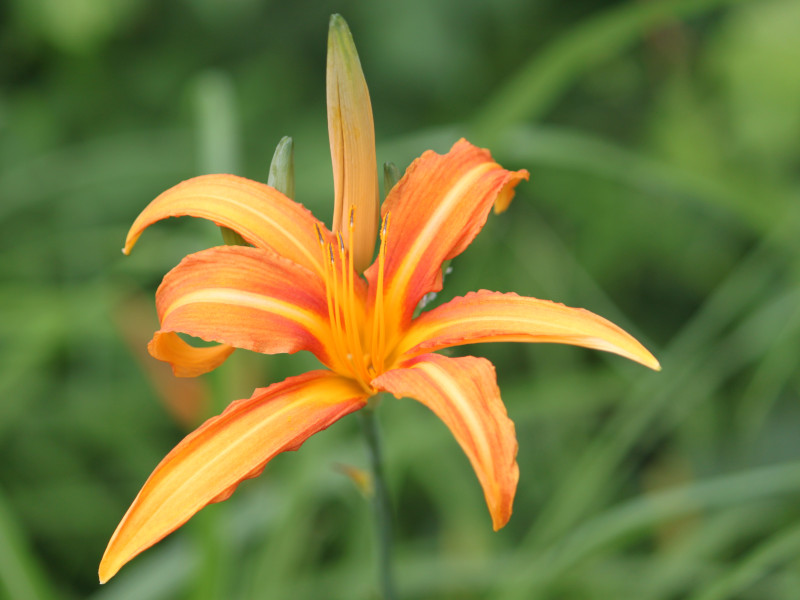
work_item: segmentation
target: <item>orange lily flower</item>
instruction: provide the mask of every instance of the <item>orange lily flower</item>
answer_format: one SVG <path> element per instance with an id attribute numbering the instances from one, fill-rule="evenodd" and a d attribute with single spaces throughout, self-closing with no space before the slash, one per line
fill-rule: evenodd
<path id="1" fill-rule="evenodd" d="M 221 246 L 191 254 L 166 275 L 155 296 L 161 326 L 148 346 L 152 356 L 170 363 L 177 376 L 195 376 L 218 367 L 236 347 L 267 354 L 310 350 L 325 367 L 255 391 L 249 399 L 235 401 L 180 442 L 156 467 L 112 536 L 100 566 L 100 582 L 108 581 L 126 562 L 186 522 L 205 505 L 227 499 L 241 481 L 258 475 L 275 455 L 298 447 L 309 437 L 366 405 L 369 399 L 382 392 L 418 400 L 445 422 L 466 454 L 481 484 L 495 531 L 509 521 L 518 478 L 516 436 L 500 397 L 493 365 L 483 357 L 447 357 L 435 351 L 457 345 L 499 341 L 563 343 L 610 351 L 658 370 L 658 362 L 639 342 L 614 324 L 590 312 L 539 299 L 483 290 L 462 296 L 414 317 L 422 298 L 442 288 L 442 264 L 460 254 L 478 234 L 492 209 L 504 211 L 527 171 L 508 171 L 495 162 L 489 152 L 460 139 L 444 156 L 428 150 L 412 164 L 382 204 L 379 254 L 361 276 L 354 264 L 360 214 L 358 204 L 338 219 L 342 228 L 335 234 L 309 212 L 272 187 L 233 175 L 208 175 L 190 179 L 161 194 L 135 219 L 123 250 L 128 253 L 146 227 L 167 217 L 187 215 L 208 219 L 241 235 L 252 246 Z M 215 347 L 196 348 L 185 342 L 178 333 L 220 343 Z"/>

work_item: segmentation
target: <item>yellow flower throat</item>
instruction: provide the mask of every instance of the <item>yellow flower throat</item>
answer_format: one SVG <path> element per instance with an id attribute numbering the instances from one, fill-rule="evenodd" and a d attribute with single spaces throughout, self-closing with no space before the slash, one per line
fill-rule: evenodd
<path id="1" fill-rule="evenodd" d="M 370 394 L 376 393 L 370 382 L 387 369 L 386 360 L 388 356 L 384 307 L 384 271 L 389 213 L 384 217 L 380 230 L 380 243 L 378 259 L 378 271 L 374 301 L 369 316 L 363 301 L 355 289 L 357 276 L 353 262 L 353 249 L 355 209 L 351 207 L 348 225 L 347 248 L 340 232 L 336 234 L 338 242 L 326 242 L 318 226 L 317 233 L 323 258 L 327 305 L 331 333 L 332 369 L 344 376 L 354 379 Z"/>

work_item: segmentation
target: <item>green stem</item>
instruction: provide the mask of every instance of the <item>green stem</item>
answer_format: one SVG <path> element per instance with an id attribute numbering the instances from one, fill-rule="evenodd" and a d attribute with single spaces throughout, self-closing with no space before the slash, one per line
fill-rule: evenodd
<path id="1" fill-rule="evenodd" d="M 372 501 L 375 526 L 379 575 L 379 584 L 383 600 L 395 600 L 396 597 L 392 572 L 391 550 L 392 542 L 391 519 L 391 505 L 383 469 L 382 453 L 378 425 L 374 406 L 369 405 L 360 412 L 364 432 L 369 452 L 373 483 L 373 492 Z"/>

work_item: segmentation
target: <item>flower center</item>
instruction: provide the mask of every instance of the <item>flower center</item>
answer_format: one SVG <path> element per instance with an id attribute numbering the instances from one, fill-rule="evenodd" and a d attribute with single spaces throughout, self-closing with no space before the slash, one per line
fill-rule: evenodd
<path id="1" fill-rule="evenodd" d="M 367 309 L 364 281 L 358 277 L 353 265 L 353 249 L 355 210 L 351 208 L 348 225 L 347 247 L 340 232 L 335 242 L 326 242 L 318 226 L 317 231 L 320 247 L 324 256 L 325 269 L 324 273 L 328 312 L 332 335 L 332 369 L 345 376 L 355 379 L 369 393 L 375 392 L 370 382 L 385 370 L 385 361 L 387 354 L 383 294 L 386 239 L 389 215 L 384 218 L 380 231 L 380 247 L 378 259 L 378 274 L 374 301 L 370 315 Z"/>

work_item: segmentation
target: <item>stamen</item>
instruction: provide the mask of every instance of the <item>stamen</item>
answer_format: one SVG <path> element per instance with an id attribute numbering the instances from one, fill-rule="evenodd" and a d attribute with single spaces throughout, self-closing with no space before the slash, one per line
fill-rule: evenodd
<path id="1" fill-rule="evenodd" d="M 390 214 L 388 211 L 383 220 L 380 236 L 381 236 L 381 243 L 385 242 L 385 238 L 387 233 Z"/>
<path id="2" fill-rule="evenodd" d="M 384 217 L 380 232 L 380 244 L 378 260 L 378 275 L 373 322 L 373 362 L 379 373 L 384 371 L 384 352 L 386 340 L 384 306 L 384 275 L 385 265 L 386 243 L 390 213 L 387 212 Z"/>
<path id="3" fill-rule="evenodd" d="M 339 253 L 339 263 L 341 270 L 341 287 L 337 278 L 336 282 L 337 296 L 337 314 L 340 313 L 338 324 L 341 324 L 340 332 L 343 338 L 343 342 L 346 346 L 348 351 L 347 355 L 351 368 L 353 363 L 352 348 L 352 332 L 353 328 L 350 316 L 350 309 L 351 300 L 348 293 L 348 286 L 349 274 L 345 264 L 345 260 L 346 254 L 343 239 L 341 232 L 337 233 Z M 331 245 L 331 253 L 334 249 Z"/>
<path id="4" fill-rule="evenodd" d="M 338 242 L 326 242 L 320 226 L 315 224 L 321 249 L 327 260 L 323 260 L 324 266 L 323 276 L 326 289 L 326 299 L 330 324 L 335 362 L 338 371 L 349 374 L 360 380 L 367 391 L 369 383 L 374 377 L 374 368 L 369 368 L 362 344 L 361 333 L 363 326 L 359 319 L 358 306 L 355 290 L 355 271 L 353 265 L 353 249 L 354 209 L 350 213 L 347 247 L 340 231 L 337 235 Z M 337 248 L 339 258 L 337 262 Z"/>
<path id="5" fill-rule="evenodd" d="M 340 329 L 338 326 L 338 308 L 336 299 L 334 295 L 336 285 L 334 273 L 335 269 L 334 256 L 330 245 L 326 246 L 320 228 L 316 225 L 319 241 L 323 255 L 328 254 L 329 261 L 323 258 L 324 270 L 323 274 L 326 291 L 326 297 L 333 347 L 335 354 L 332 358 L 338 363 L 338 368 L 344 370 L 348 365 L 346 347 L 342 342 Z"/>
<path id="6" fill-rule="evenodd" d="M 342 320 L 340 314 L 340 309 L 339 284 L 335 259 L 333 244 L 328 244 L 328 250 L 331 267 L 331 279 L 329 288 L 332 288 L 332 326 L 334 330 L 334 337 L 340 356 L 346 366 L 349 366 L 350 361 L 348 355 L 346 342 L 343 338 L 343 333 Z"/>

